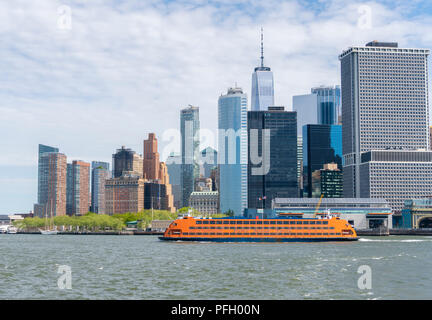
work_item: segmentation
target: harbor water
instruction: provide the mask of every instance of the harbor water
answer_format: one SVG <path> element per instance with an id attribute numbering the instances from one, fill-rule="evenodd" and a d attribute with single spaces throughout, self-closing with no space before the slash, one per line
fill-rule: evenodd
<path id="1" fill-rule="evenodd" d="M 357 242 L 293 243 L 222 243 L 168 242 L 160 241 L 157 236 L 63 235 L 0 234 L 0 299 L 206 299 L 351 299 L 432 299 L 432 237 L 393 236 L 387 237 L 363 237 Z"/>

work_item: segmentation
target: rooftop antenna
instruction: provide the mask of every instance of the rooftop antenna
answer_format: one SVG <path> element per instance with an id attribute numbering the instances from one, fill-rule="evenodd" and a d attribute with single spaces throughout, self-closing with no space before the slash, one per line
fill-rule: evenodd
<path id="1" fill-rule="evenodd" d="M 261 67 L 264 67 L 264 62 L 263 64 L 264 59 L 263 52 L 263 29 L 261 26 Z"/>

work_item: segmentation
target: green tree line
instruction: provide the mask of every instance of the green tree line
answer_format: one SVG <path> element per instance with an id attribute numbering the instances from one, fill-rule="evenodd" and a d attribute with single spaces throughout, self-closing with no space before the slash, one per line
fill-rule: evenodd
<path id="1" fill-rule="evenodd" d="M 127 226 L 127 223 L 137 221 L 137 227 L 143 229 L 150 227 L 152 220 L 175 220 L 179 214 L 189 213 L 189 207 L 178 209 L 178 213 L 173 213 L 163 210 L 146 210 L 132 214 L 132 212 L 112 215 L 98 214 L 90 212 L 83 216 L 69 215 L 53 217 L 52 220 L 38 217 L 28 218 L 15 221 L 14 225 L 20 229 L 29 230 L 44 228 L 48 224 L 56 226 L 58 228 L 63 226 L 68 229 L 83 231 L 95 231 L 112 230 L 119 231 L 123 229 Z M 192 216 L 202 216 L 204 215 L 192 208 Z M 217 218 L 228 216 L 225 214 L 215 214 L 211 216 Z"/>

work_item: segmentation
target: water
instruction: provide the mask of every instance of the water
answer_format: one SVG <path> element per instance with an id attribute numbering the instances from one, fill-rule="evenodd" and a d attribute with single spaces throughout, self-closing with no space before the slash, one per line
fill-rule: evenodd
<path id="1" fill-rule="evenodd" d="M 214 243 L 162 242 L 155 236 L 105 236 L 57 235 L 53 236 L 31 235 L 4 235 L 0 236 L 0 299 L 242 299 L 432 299 L 432 293 L 432 237 L 379 237 L 361 238 L 358 242 L 316 243 Z M 57 273 L 60 265 L 70 266 L 72 273 L 72 289 L 58 289 L 58 279 L 63 274 Z M 362 275 L 357 272 L 361 265 L 370 266 L 372 273 L 372 288 L 360 290 L 357 281 Z"/>

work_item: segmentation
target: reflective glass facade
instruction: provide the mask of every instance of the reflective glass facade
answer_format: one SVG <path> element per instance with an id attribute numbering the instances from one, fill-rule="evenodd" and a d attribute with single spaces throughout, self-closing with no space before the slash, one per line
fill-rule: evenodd
<path id="1" fill-rule="evenodd" d="M 324 164 L 335 162 L 337 164 L 339 169 L 342 169 L 342 125 L 305 125 L 303 128 L 303 153 L 304 197 L 312 197 L 312 173 L 317 170 L 323 169 Z"/>
<path id="2" fill-rule="evenodd" d="M 181 110 L 180 117 L 181 139 L 181 147 L 182 163 L 181 178 L 182 200 L 181 206 L 184 207 L 188 206 L 190 194 L 194 191 L 194 184 L 195 178 L 199 177 L 199 166 L 197 157 L 199 157 L 199 131 L 200 127 L 199 116 L 199 108 L 191 106 Z"/>
<path id="3" fill-rule="evenodd" d="M 242 215 L 244 210 L 247 206 L 247 97 L 240 88 L 228 89 L 227 94 L 219 97 L 218 106 L 218 127 L 219 131 L 218 144 L 219 181 L 220 205 L 220 211 L 224 213 L 231 209 L 237 217 Z"/>
<path id="4" fill-rule="evenodd" d="M 317 112 L 318 124 L 338 124 L 338 117 L 340 113 L 341 97 L 341 93 L 340 86 L 330 87 L 326 87 L 322 87 L 312 88 L 311 93 L 317 95 Z"/>
<path id="5" fill-rule="evenodd" d="M 91 211 L 95 213 L 101 213 L 101 214 L 105 213 L 105 181 L 110 177 L 109 164 L 110 163 L 93 161 L 92 164 L 91 189 Z"/>
<path id="6" fill-rule="evenodd" d="M 298 184 L 297 161 L 297 129 L 296 112 L 288 112 L 283 110 L 283 107 L 275 107 L 275 110 L 261 111 L 252 111 L 248 112 L 248 151 L 249 155 L 248 172 L 248 208 L 271 208 L 272 199 L 278 198 L 294 198 L 299 196 Z M 258 156 L 262 156 L 262 162 L 258 164 L 252 162 L 251 155 L 254 153 L 253 148 L 253 144 L 257 145 Z M 268 170 L 264 170 L 261 174 L 254 174 L 253 169 L 258 167 L 267 166 Z M 252 139 L 252 130 L 257 129 L 257 139 Z M 263 129 L 269 129 L 269 135 L 267 138 Z"/>
<path id="7" fill-rule="evenodd" d="M 267 110 L 268 107 L 274 105 L 274 86 L 273 73 L 270 68 L 266 67 L 257 67 L 252 75 L 252 83 L 251 106 L 251 110 L 254 111 Z"/>

